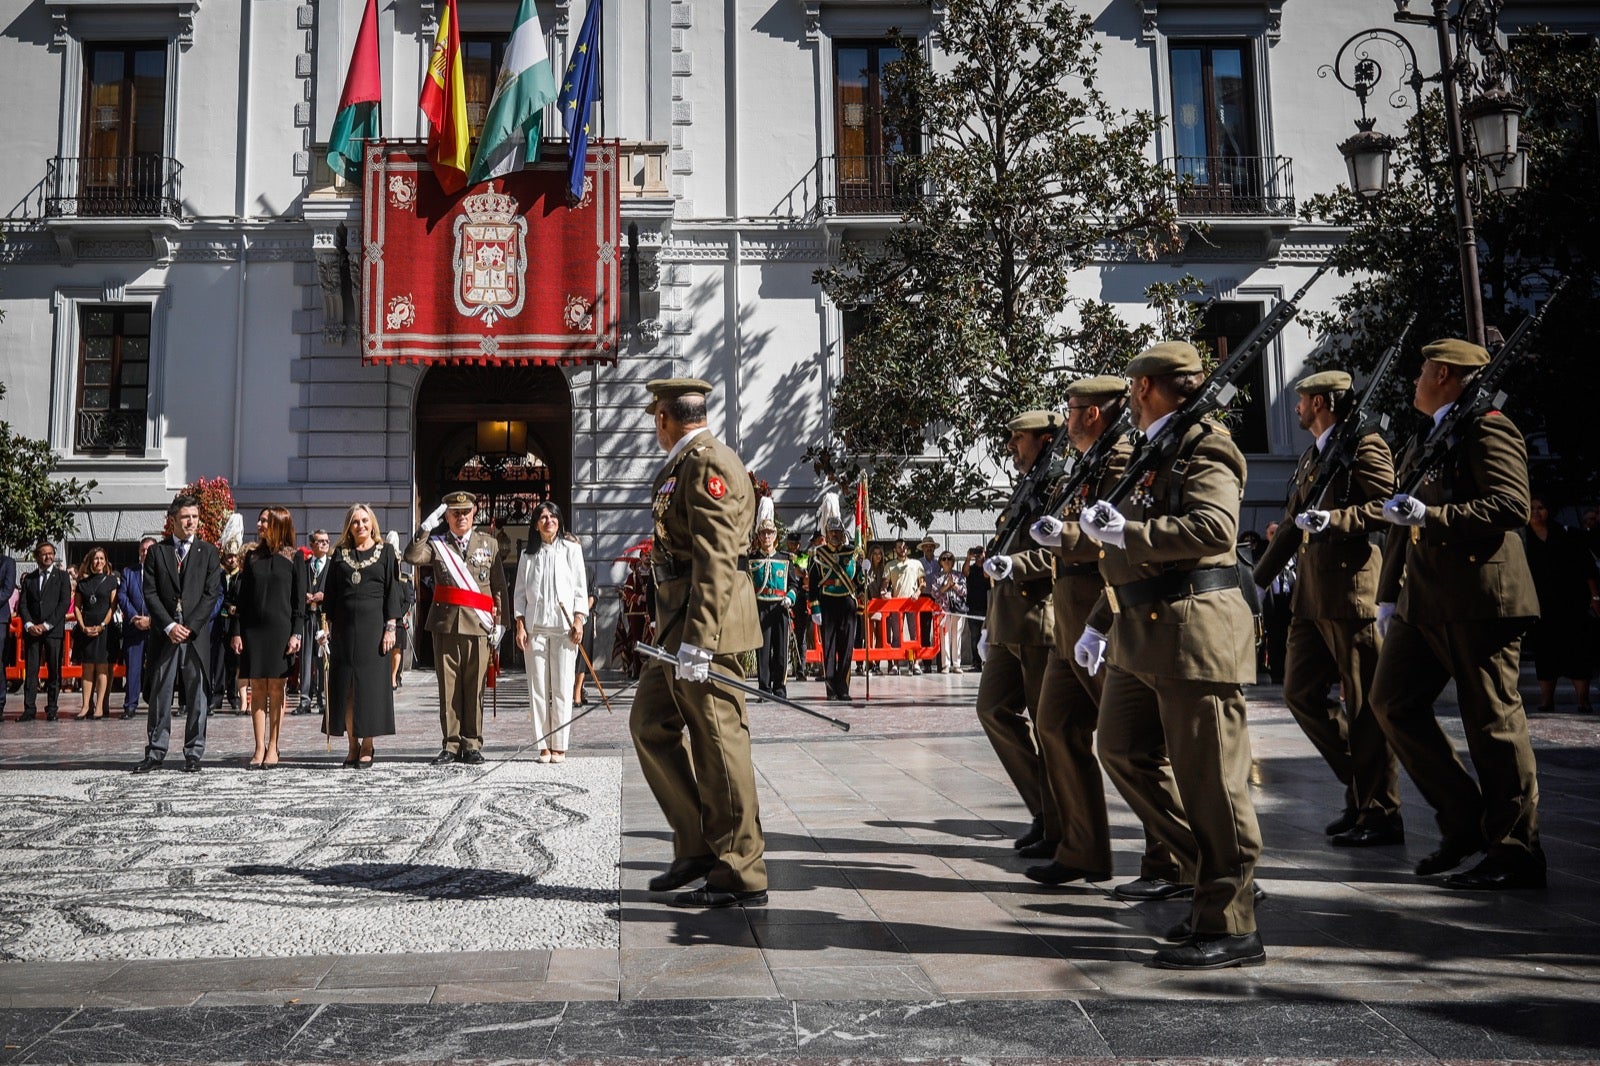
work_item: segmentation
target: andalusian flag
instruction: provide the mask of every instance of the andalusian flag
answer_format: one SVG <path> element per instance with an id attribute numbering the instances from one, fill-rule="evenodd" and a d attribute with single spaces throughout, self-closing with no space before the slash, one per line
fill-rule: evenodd
<path id="1" fill-rule="evenodd" d="M 553 71 L 533 0 L 521 0 L 520 10 L 510 38 L 471 169 L 469 184 L 521 170 L 525 163 L 537 162 L 539 155 L 542 109 L 557 97 Z"/>
<path id="2" fill-rule="evenodd" d="M 601 0 L 589 0 L 585 18 L 564 77 L 559 100 L 564 128 L 569 140 L 569 197 L 574 204 L 582 200 L 588 141 L 591 135 L 591 108 L 599 90 Z"/>
<path id="3" fill-rule="evenodd" d="M 418 105 L 432 126 L 428 139 L 427 154 L 436 176 L 446 193 L 455 194 L 467 185 L 469 132 L 466 110 L 463 66 L 460 46 L 457 0 L 444 0 L 434 47 Z"/>
<path id="4" fill-rule="evenodd" d="M 327 159 L 329 168 L 349 182 L 359 183 L 365 142 L 381 136 L 381 75 L 377 37 L 378 21 L 376 0 L 367 0 L 361 25 L 357 36 L 340 102 L 328 143 Z"/>

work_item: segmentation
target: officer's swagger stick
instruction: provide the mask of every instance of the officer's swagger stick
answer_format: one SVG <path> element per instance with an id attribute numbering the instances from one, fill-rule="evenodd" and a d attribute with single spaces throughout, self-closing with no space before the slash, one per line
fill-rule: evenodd
<path id="1" fill-rule="evenodd" d="M 710 671 L 708 677 L 725 686 L 739 690 L 761 701 L 774 702 L 827 722 L 847 733 L 850 729 L 850 723 L 828 716 L 790 700 L 762 690 L 758 687 L 716 671 Z M 647 657 L 675 665 L 678 661 L 677 656 L 665 652 L 662 648 L 641 641 L 635 644 L 636 650 Z"/>

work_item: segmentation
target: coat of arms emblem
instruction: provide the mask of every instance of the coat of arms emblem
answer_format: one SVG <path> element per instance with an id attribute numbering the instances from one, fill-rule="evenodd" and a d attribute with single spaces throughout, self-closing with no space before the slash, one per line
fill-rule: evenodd
<path id="1" fill-rule="evenodd" d="M 467 317 L 479 316 L 486 326 L 492 326 L 502 317 L 513 317 L 523 310 L 527 262 L 526 245 L 527 221 L 519 216 L 517 200 L 490 185 L 483 192 L 464 198 L 454 224 L 455 248 L 453 259 L 455 305 L 459 313 Z"/>

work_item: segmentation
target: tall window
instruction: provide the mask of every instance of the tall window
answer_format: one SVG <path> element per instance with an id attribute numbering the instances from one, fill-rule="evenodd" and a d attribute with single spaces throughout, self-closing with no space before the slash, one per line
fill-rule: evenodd
<path id="1" fill-rule="evenodd" d="M 838 208 L 844 212 L 887 212 L 897 209 L 897 186 L 894 163 L 897 155 L 918 153 L 921 145 L 885 128 L 883 109 L 887 98 L 886 69 L 902 55 L 900 49 L 884 41 L 838 42 L 835 53 L 835 89 Z"/>
<path id="2" fill-rule="evenodd" d="M 465 86 L 466 108 L 471 143 L 475 145 L 480 136 L 506 50 L 507 37 L 485 37 L 462 35 L 461 45 Z"/>
<path id="3" fill-rule="evenodd" d="M 1235 442 L 1242 452 L 1261 455 L 1270 451 L 1267 417 L 1267 355 L 1263 352 L 1244 372 L 1237 383 L 1242 394 L 1235 404 L 1234 415 L 1228 423 Z M 1211 305 L 1195 338 L 1209 345 L 1219 361 L 1237 348 L 1264 316 L 1264 304 L 1252 301 L 1225 301 Z"/>
<path id="4" fill-rule="evenodd" d="M 1255 194 L 1260 181 L 1254 88 L 1248 43 L 1235 41 L 1174 44 L 1171 49 L 1174 131 L 1176 142 L 1178 176 L 1193 181 L 1193 190 L 1179 206 L 1184 212 L 1227 213 L 1231 197 Z"/>
<path id="5" fill-rule="evenodd" d="M 163 165 L 165 128 L 167 43 L 163 42 L 85 43 L 84 48 L 85 89 L 78 185 L 81 213 L 132 213 L 139 210 L 137 203 L 161 197 L 166 176 Z"/>
<path id="6" fill-rule="evenodd" d="M 116 452 L 142 456 L 146 442 L 145 431 L 149 397 L 151 314 L 148 306 L 89 306 L 81 309 L 75 445 L 79 452 Z"/>
<path id="7" fill-rule="evenodd" d="M 846 309 L 841 312 L 841 337 L 842 375 L 849 376 L 854 364 L 853 349 L 859 337 L 872 326 L 874 318 L 873 307 L 868 305 Z"/>

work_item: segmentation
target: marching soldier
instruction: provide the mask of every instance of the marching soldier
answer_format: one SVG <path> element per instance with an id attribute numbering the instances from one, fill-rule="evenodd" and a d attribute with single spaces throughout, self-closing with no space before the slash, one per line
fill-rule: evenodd
<path id="1" fill-rule="evenodd" d="M 1439 849 L 1417 864 L 1418 876 L 1446 872 L 1482 849 L 1488 854 L 1474 869 L 1446 878 L 1446 886 L 1469 889 L 1544 888 L 1547 868 L 1538 833 L 1536 768 L 1518 685 L 1521 636 L 1540 610 L 1518 529 L 1526 523 L 1530 505 L 1526 444 L 1515 424 L 1494 409 L 1463 424 L 1458 446 L 1413 496 L 1398 494 L 1384 506 L 1383 517 L 1394 524 L 1387 541 L 1378 592 L 1378 626 L 1384 637 L 1370 701 L 1398 757 L 1435 811 L 1442 836 Z M 1413 406 L 1433 419 L 1434 430 L 1460 397 L 1474 372 L 1490 362 L 1486 349 L 1462 340 L 1444 339 L 1425 346 Z M 1453 676 L 1476 780 L 1469 774 L 1434 716 L 1433 703 Z M 1401 459 L 1402 483 L 1427 434 L 1415 438 Z"/>
<path id="2" fill-rule="evenodd" d="M 431 566 L 434 578 L 434 596 L 425 627 L 433 634 L 443 739 L 441 751 L 432 761 L 435 766 L 457 761 L 473 765 L 482 763 L 484 685 L 492 649 L 499 644 L 508 602 L 505 574 L 498 562 L 499 546 L 493 535 L 473 529 L 478 504 L 473 493 L 458 491 L 444 495 L 439 507 L 425 519 L 405 551 L 404 559 L 416 566 Z"/>
<path id="3" fill-rule="evenodd" d="M 1080 530 L 1104 546 L 1100 566 L 1113 619 L 1108 640 L 1080 640 L 1080 663 L 1105 655 L 1109 667 L 1100 702 L 1127 722 L 1128 750 L 1110 753 L 1102 740 L 1102 759 L 1140 819 L 1195 877 L 1191 918 L 1168 936 L 1189 938 L 1156 952 L 1157 967 L 1190 970 L 1259 964 L 1266 958 L 1255 920 L 1253 876 L 1261 838 L 1249 791 L 1250 750 L 1242 685 L 1254 681 L 1253 620 L 1240 590 L 1235 545 L 1246 471 L 1243 456 L 1219 422 L 1203 420 L 1188 428 L 1118 509 L 1101 500 L 1081 513 Z M 1199 352 L 1187 342 L 1160 342 L 1134 358 L 1127 367 L 1133 416 L 1146 441 L 1154 439 L 1204 382 Z M 1171 763 L 1171 783 L 1142 772 L 1137 760 L 1154 758 L 1164 744 Z M 1139 892 L 1142 880 L 1115 890 L 1123 898 L 1163 898 Z"/>
<path id="4" fill-rule="evenodd" d="M 1398 764 L 1368 703 L 1380 648 L 1376 628 L 1379 557 L 1367 535 L 1384 527 L 1381 508 L 1394 491 L 1393 460 L 1387 444 L 1376 430 L 1361 435 L 1352 465 L 1333 480 L 1322 502 L 1309 495 L 1320 474 L 1322 453 L 1347 410 L 1352 378 L 1344 371 L 1330 370 L 1309 375 L 1296 385 L 1298 423 L 1315 438 L 1301 458 L 1292 483 L 1284 518 L 1253 572 L 1255 585 L 1265 588 L 1294 557 L 1296 571 L 1286 649 L 1283 698 L 1299 724 L 1345 788 L 1344 813 L 1326 829 L 1334 846 L 1351 847 L 1403 844 Z M 1329 693 L 1338 682 L 1344 703 Z"/>
<path id="5" fill-rule="evenodd" d="M 651 892 L 667 892 L 704 878 L 705 886 L 674 896 L 674 906 L 710 908 L 765 905 L 769 897 L 744 695 L 710 679 L 711 670 L 741 679 L 740 653 L 760 647 L 761 631 L 747 553 L 757 508 L 751 481 L 741 459 L 707 430 L 705 396 L 711 384 L 697 379 L 655 379 L 646 384 L 653 397 L 645 410 L 654 417 L 658 443 L 668 454 L 653 491 L 654 536 L 652 558 L 657 584 L 657 630 L 660 646 L 677 656 L 677 664 L 645 663 L 629 722 L 643 773 L 673 832 L 674 859 L 666 871 L 648 881 Z"/>
<path id="6" fill-rule="evenodd" d="M 1052 585 L 1055 579 L 1055 557 L 1049 550 L 1035 546 L 986 559 L 982 567 L 994 583 L 982 638 L 986 643 L 977 699 L 977 715 L 1001 763 L 1033 817 L 1030 829 L 1013 845 L 1024 858 L 1050 858 L 1062 838 L 1036 735 L 1040 692 L 1053 639 Z M 1018 473 L 1025 475 L 1045 457 L 1054 434 L 1062 431 L 1066 419 L 1056 411 L 1029 410 L 1007 422 L 1010 435 L 1007 445 Z M 1042 515 L 1018 515 L 1025 528 Z"/>
<path id="7" fill-rule="evenodd" d="M 810 562 L 810 596 L 813 606 L 813 619 L 819 625 L 822 647 L 821 672 L 829 701 L 850 701 L 849 687 L 859 609 L 856 597 L 861 561 L 857 552 L 845 545 L 845 528 L 841 518 L 834 516 L 824 520 L 826 542 L 813 550 Z"/>
<path id="8" fill-rule="evenodd" d="M 755 589 L 763 643 L 756 650 L 758 685 L 762 690 L 786 697 L 790 616 L 795 598 L 790 575 L 792 556 L 776 549 L 777 531 L 775 521 L 769 517 L 761 520 L 757 525 L 756 552 L 750 557 L 750 575 Z"/>

